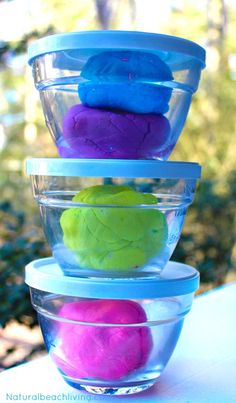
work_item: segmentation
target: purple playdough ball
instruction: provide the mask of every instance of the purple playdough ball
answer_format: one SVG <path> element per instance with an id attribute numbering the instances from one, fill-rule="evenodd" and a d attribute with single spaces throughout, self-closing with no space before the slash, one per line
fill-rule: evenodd
<path id="1" fill-rule="evenodd" d="M 58 150 L 61 157 L 84 158 L 105 158 L 132 159 L 153 158 L 158 157 L 158 153 L 164 151 L 170 132 L 170 125 L 168 120 L 162 114 L 146 114 L 140 115 L 119 111 L 110 111 L 85 107 L 81 103 L 71 107 L 64 116 L 63 123 L 63 127 L 64 143 L 58 144 Z"/>
<path id="2" fill-rule="evenodd" d="M 102 324 L 117 324 L 117 326 L 111 326 L 107 327 L 95 325 L 91 326 L 76 324 L 72 323 L 60 322 L 58 332 L 58 344 L 52 352 L 53 357 L 57 365 L 64 373 L 64 374 L 73 378 L 96 378 L 109 381 L 118 380 L 144 365 L 147 361 L 152 348 L 152 339 L 150 329 L 143 326 L 123 327 L 118 324 L 133 324 L 142 323 L 147 321 L 146 315 L 142 307 L 137 303 L 133 301 L 123 300 L 93 300 L 91 301 L 79 301 L 65 304 L 59 312 L 59 316 L 70 320 Z"/>

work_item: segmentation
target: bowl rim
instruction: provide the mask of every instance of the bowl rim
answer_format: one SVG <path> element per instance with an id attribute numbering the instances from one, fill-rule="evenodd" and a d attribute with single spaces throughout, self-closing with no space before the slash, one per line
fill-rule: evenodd
<path id="1" fill-rule="evenodd" d="M 134 299 L 155 298 L 179 296 L 193 293 L 199 288 L 199 272 L 191 266 L 173 261 L 169 261 L 158 277 L 142 279 L 140 278 L 104 278 L 98 277 L 88 278 L 68 276 L 64 274 L 54 258 L 50 257 L 36 260 L 25 266 L 25 281 L 28 286 L 32 288 L 47 292 L 63 295 L 88 298 L 115 299 Z"/>
<path id="2" fill-rule="evenodd" d="M 40 176 L 83 177 L 96 177 L 119 178 L 149 178 L 172 179 L 199 179 L 201 176 L 201 165 L 195 162 L 164 161 L 152 160 L 143 160 L 93 159 L 53 158 L 31 158 L 26 160 L 26 174 L 32 176 L 36 175 Z"/>
<path id="3" fill-rule="evenodd" d="M 206 53 L 204 48 L 192 41 L 179 37 L 164 34 L 136 31 L 110 30 L 88 30 L 77 32 L 63 33 L 46 36 L 39 39 L 31 44 L 28 49 L 28 62 L 31 66 L 34 60 L 34 59 L 49 53 L 64 51 L 79 50 L 89 50 L 94 52 L 94 50 L 134 50 L 181 54 L 196 59 L 200 64 L 203 69 L 205 66 Z"/>

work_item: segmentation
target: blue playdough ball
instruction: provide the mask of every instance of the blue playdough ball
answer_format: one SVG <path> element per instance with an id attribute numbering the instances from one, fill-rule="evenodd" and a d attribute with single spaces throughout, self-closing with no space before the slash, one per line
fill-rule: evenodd
<path id="1" fill-rule="evenodd" d="M 165 63 L 155 54 L 137 51 L 111 51 L 109 52 L 103 52 L 90 58 L 82 70 L 81 76 L 89 81 L 79 84 L 79 95 L 82 103 L 86 106 L 99 108 L 118 109 L 134 113 L 155 113 L 159 114 L 168 112 L 168 103 L 171 97 L 172 89 L 162 86 L 161 82 L 173 80 L 172 72 L 166 63 Z"/>
<path id="2" fill-rule="evenodd" d="M 132 113 L 143 114 L 163 114 L 167 112 L 169 108 L 168 104 L 171 95 L 171 91 L 169 88 L 161 87 L 156 87 L 149 85 L 138 83 L 100 83 L 94 84 L 93 82 L 89 82 L 81 85 L 79 89 L 79 95 L 82 103 L 86 106 L 95 108 L 112 109 L 120 110 Z"/>

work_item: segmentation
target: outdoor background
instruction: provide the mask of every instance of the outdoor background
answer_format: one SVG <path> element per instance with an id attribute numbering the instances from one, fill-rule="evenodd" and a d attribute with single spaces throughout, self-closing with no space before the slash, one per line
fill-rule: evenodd
<path id="1" fill-rule="evenodd" d="M 30 261 L 50 254 L 41 229 L 38 210 L 31 194 L 29 178 L 24 176 L 24 160 L 28 157 L 57 157 L 56 151 L 45 125 L 37 91 L 34 87 L 30 69 L 27 65 L 26 51 L 29 44 L 38 38 L 52 33 L 97 29 L 118 29 L 148 31 L 180 36 L 195 41 L 207 50 L 207 66 L 202 75 L 199 89 L 193 99 L 187 123 L 171 159 L 175 160 L 196 161 L 203 165 L 203 177 L 197 191 L 197 196 L 189 211 L 181 239 L 172 259 L 195 266 L 201 273 L 201 292 L 236 278 L 236 118 L 236 0 L 68 0 L 20 0 L 0 1 L 0 287 L 0 370 L 35 357 L 44 351 L 35 313 L 31 307 L 28 290 L 23 281 L 24 266 Z"/>

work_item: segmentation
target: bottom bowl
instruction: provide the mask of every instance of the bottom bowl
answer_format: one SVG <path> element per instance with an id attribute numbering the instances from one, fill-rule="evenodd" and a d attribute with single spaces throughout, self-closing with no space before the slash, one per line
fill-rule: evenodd
<path id="1" fill-rule="evenodd" d="M 26 282 L 30 287 L 32 303 L 38 314 L 39 321 L 46 347 L 52 359 L 65 381 L 73 387 L 97 394 L 130 394 L 140 392 L 152 386 L 161 374 L 173 352 L 179 337 L 183 324 L 185 316 L 191 308 L 194 292 L 198 288 L 199 280 L 199 274 L 194 268 L 180 263 L 169 262 L 158 279 L 152 279 L 144 281 L 139 279 L 132 281 L 121 279 L 115 280 L 87 279 L 75 277 L 64 276 L 61 270 L 52 257 L 32 262 L 26 268 Z"/>

